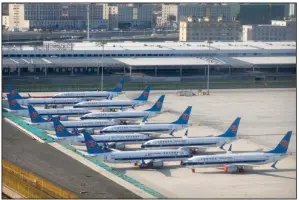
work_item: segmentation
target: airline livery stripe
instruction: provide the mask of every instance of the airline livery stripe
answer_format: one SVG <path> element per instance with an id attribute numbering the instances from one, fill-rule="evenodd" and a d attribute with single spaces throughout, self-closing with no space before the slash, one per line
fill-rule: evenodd
<path id="1" fill-rule="evenodd" d="M 212 164 L 210 165 L 215 164 L 230 164 L 245 163 L 255 163 L 267 161 L 264 159 L 262 160 L 251 160 L 235 161 L 225 161 L 211 162 L 207 161 L 209 162 L 186 162 L 182 164 L 184 165 L 207 165 Z"/>
<path id="2" fill-rule="evenodd" d="M 160 159 L 175 158 L 189 158 L 193 156 L 191 155 L 177 155 L 175 156 L 156 156 L 140 157 L 135 157 L 119 158 L 113 158 L 111 159 L 118 160 L 140 160 L 155 159 Z"/>
<path id="3" fill-rule="evenodd" d="M 108 130 L 102 131 L 104 130 L 100 131 L 103 133 L 116 132 L 146 132 L 161 131 L 168 131 L 171 129 L 150 129 L 146 130 L 117 130 L 119 131 L 111 130 L 112 131 Z"/>
<path id="4" fill-rule="evenodd" d="M 100 97 L 104 98 L 110 95 L 67 95 L 65 96 L 54 96 L 51 98 L 73 98 L 71 97 L 77 98 L 92 97 Z"/>
<path id="5" fill-rule="evenodd" d="M 146 147 L 161 147 L 176 146 L 189 146 L 196 145 L 200 146 L 199 145 L 203 146 L 208 145 L 215 145 L 218 143 L 187 143 L 189 144 L 183 143 L 185 144 L 179 143 L 175 143 L 177 144 L 153 144 L 143 145 Z"/>

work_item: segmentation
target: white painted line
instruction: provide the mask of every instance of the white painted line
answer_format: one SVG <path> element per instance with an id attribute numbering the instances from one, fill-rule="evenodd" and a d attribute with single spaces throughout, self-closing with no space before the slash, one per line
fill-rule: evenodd
<path id="1" fill-rule="evenodd" d="M 44 58 L 42 58 L 43 61 L 47 63 L 50 63 L 51 65 L 52 62 Z"/>
<path id="2" fill-rule="evenodd" d="M 143 198 L 155 198 L 155 197 L 146 192 L 130 183 L 117 176 L 112 173 L 111 173 L 99 166 L 85 158 L 66 148 L 55 142 L 51 143 L 48 143 L 48 144 L 64 153 L 80 162 L 90 168 L 104 176 L 118 184 L 131 191 L 137 195 Z"/>
<path id="3" fill-rule="evenodd" d="M 9 58 L 9 59 L 17 64 L 19 64 L 19 62 L 13 59 Z"/>
<path id="4" fill-rule="evenodd" d="M 14 199 L 21 199 L 26 198 L 11 188 L 3 184 L 2 187 L 2 192 L 7 196 Z"/>
<path id="5" fill-rule="evenodd" d="M 29 131 L 28 131 L 14 122 L 8 119 L 9 118 L 4 118 L 4 120 L 11 124 L 22 131 L 23 132 L 28 135 L 40 142 L 43 143 L 45 143 L 45 141 L 41 139 L 40 138 Z"/>
<path id="6" fill-rule="evenodd" d="M 24 59 L 21 59 L 28 64 L 30 63 L 30 62 Z"/>

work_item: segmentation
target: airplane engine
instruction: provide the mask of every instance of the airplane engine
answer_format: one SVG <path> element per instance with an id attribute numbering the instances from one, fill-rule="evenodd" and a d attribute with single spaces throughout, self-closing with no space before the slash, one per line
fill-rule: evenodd
<path id="1" fill-rule="evenodd" d="M 115 146 L 115 148 L 121 150 L 125 149 L 125 144 L 123 143 L 116 143 Z"/>
<path id="2" fill-rule="evenodd" d="M 95 133 L 95 130 L 92 128 L 87 128 L 85 129 L 81 129 L 80 133 L 81 132 L 86 132 L 91 135 Z"/>
<path id="3" fill-rule="evenodd" d="M 244 172 L 244 170 L 241 166 L 241 168 L 235 165 L 224 165 L 224 172 L 230 173 L 243 172 Z"/>
<path id="4" fill-rule="evenodd" d="M 56 105 L 56 108 L 64 108 L 64 105 Z"/>
<path id="5" fill-rule="evenodd" d="M 151 164 L 154 165 L 151 167 L 156 168 L 160 168 L 164 166 L 164 165 L 163 161 L 155 161 Z"/>
<path id="6" fill-rule="evenodd" d="M 68 116 L 64 115 L 62 116 L 60 116 L 60 121 L 67 121 L 68 120 Z"/>

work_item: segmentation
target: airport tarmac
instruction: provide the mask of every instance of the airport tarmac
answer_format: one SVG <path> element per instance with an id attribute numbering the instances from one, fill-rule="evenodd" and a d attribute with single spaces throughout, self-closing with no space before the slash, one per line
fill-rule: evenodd
<path id="1" fill-rule="evenodd" d="M 179 162 L 170 162 L 162 169 L 139 169 L 130 164 L 109 164 L 109 165 L 148 186 L 169 197 L 184 198 L 268 198 L 296 198 L 296 88 L 292 89 L 259 89 L 211 90 L 210 96 L 195 96 L 191 97 L 177 96 L 175 91 L 152 91 L 147 105 L 136 108 L 136 110 L 143 110 L 149 108 L 157 99 L 162 94 L 166 94 L 165 101 L 163 107 L 164 113 L 154 118 L 149 119 L 149 123 L 154 123 L 171 122 L 177 119 L 187 106 L 193 106 L 190 118 L 192 125 L 189 129 L 189 137 L 197 137 L 220 134 L 226 130 L 236 117 L 242 117 L 238 133 L 240 139 L 233 142 L 233 152 L 250 152 L 263 150 L 266 151 L 274 148 L 280 141 L 285 133 L 291 129 L 293 132 L 292 137 L 289 147 L 289 156 L 277 163 L 277 170 L 271 169 L 270 164 L 239 174 L 228 174 L 216 168 L 197 168 L 196 173 L 192 173 L 189 168 L 183 168 L 179 166 Z M 130 99 L 139 95 L 141 91 L 133 91 L 115 98 L 116 99 Z M 206 153 L 224 153 L 218 148 L 209 148 Z M 182 130 L 175 133 L 175 136 L 182 136 L 186 130 Z M 137 145 L 130 145 L 129 147 L 136 149 Z M 227 144 L 224 148 L 228 148 Z"/>

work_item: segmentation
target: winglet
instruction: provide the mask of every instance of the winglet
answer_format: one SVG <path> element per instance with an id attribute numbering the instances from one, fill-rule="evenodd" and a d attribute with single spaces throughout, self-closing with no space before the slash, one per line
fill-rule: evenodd
<path id="1" fill-rule="evenodd" d="M 179 119 L 171 123 L 174 124 L 188 124 L 189 119 L 192 108 L 192 106 L 188 106 L 186 110 L 184 112 L 180 117 Z"/>
<path id="2" fill-rule="evenodd" d="M 162 108 L 165 96 L 166 95 L 161 95 L 155 104 L 149 109 L 145 110 L 145 111 L 156 112 L 160 112 Z"/>
<path id="3" fill-rule="evenodd" d="M 174 134 L 175 130 L 172 130 L 170 133 L 170 135 L 174 137 Z"/>
<path id="4" fill-rule="evenodd" d="M 7 94 L 7 97 L 9 105 L 9 109 L 12 110 L 24 110 L 28 109 L 21 106 L 20 105 L 17 101 L 16 99 L 12 98 L 11 94 Z"/>
<path id="5" fill-rule="evenodd" d="M 28 109 L 30 118 L 32 123 L 35 123 L 48 122 L 47 120 L 43 119 L 40 115 L 35 109 L 32 105 L 28 105 Z"/>
<path id="6" fill-rule="evenodd" d="M 23 97 L 16 91 L 12 85 L 8 85 L 8 89 L 9 93 L 13 99 L 24 99 L 24 97 Z"/>
<path id="7" fill-rule="evenodd" d="M 271 166 L 272 168 L 277 169 L 276 166 L 276 165 L 278 161 L 274 162 Z"/>
<path id="8" fill-rule="evenodd" d="M 284 136 L 280 142 L 276 147 L 276 148 L 270 151 L 269 151 L 265 153 L 270 153 L 285 154 L 287 152 L 290 140 L 291 139 L 292 131 L 288 131 L 285 136 Z"/>
<path id="9" fill-rule="evenodd" d="M 218 136 L 219 137 L 236 137 L 238 130 L 241 118 L 242 117 L 237 117 L 231 125 L 227 130 L 226 132 Z"/>
<path id="10" fill-rule="evenodd" d="M 96 143 L 96 142 L 92 137 L 92 136 L 85 132 L 83 133 L 84 137 L 85 143 L 87 150 L 88 153 L 91 154 L 98 154 L 108 152 L 104 150 Z"/>
<path id="11" fill-rule="evenodd" d="M 188 129 L 187 129 L 183 137 L 184 138 L 188 138 Z"/>
<path id="12" fill-rule="evenodd" d="M 232 144 L 231 144 L 227 152 L 227 153 L 231 153 L 232 151 Z"/>
<path id="13" fill-rule="evenodd" d="M 225 151 L 225 149 L 223 148 L 226 143 L 224 142 L 219 148 Z"/>
<path id="14" fill-rule="evenodd" d="M 149 84 L 147 87 L 146 85 L 146 87 L 142 93 L 138 98 L 137 98 L 133 100 L 142 101 L 147 101 L 150 93 L 151 87 Z"/>

